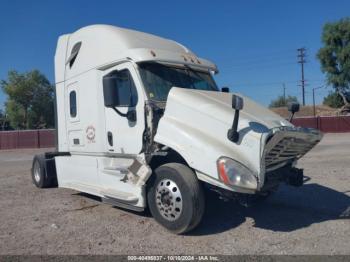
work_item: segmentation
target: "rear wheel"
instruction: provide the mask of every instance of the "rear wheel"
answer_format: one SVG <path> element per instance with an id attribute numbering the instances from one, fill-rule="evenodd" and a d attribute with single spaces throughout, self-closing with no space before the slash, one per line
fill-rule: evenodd
<path id="1" fill-rule="evenodd" d="M 31 172 L 32 178 L 33 183 L 39 188 L 47 188 L 52 186 L 53 184 L 53 179 L 49 176 L 47 175 L 46 164 L 45 156 L 43 155 L 36 155 L 33 160 L 32 168 Z"/>
<path id="2" fill-rule="evenodd" d="M 200 184 L 197 178 L 191 169 L 182 164 L 176 163 L 170 163 L 158 167 L 155 171 L 155 177 L 148 190 L 147 197 L 150 211 L 156 221 L 172 232 L 177 234 L 181 234 L 189 231 L 196 227 L 200 222 L 204 212 L 204 195 Z"/>

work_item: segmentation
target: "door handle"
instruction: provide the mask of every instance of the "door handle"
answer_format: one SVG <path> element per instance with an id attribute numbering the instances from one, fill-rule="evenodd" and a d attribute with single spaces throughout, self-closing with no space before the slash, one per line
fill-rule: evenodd
<path id="1" fill-rule="evenodd" d="M 108 131 L 107 135 L 107 139 L 110 146 L 113 146 L 113 136 L 112 132 Z"/>

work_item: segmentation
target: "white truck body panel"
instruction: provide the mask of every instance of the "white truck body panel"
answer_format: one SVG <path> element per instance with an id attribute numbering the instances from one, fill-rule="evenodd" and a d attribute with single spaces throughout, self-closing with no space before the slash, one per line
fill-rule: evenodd
<path id="1" fill-rule="evenodd" d="M 58 152 L 68 154 L 56 156 L 56 172 L 59 186 L 78 190 L 141 208 L 145 207 L 145 184 L 151 173 L 144 151 L 144 134 L 147 126 L 145 105 L 150 99 L 147 94 L 139 72 L 138 63 L 150 61 L 174 65 L 180 65 L 208 72 L 217 72 L 217 68 L 212 62 L 198 57 L 190 50 L 177 42 L 149 34 L 105 25 L 93 25 L 81 29 L 71 34 L 64 35 L 59 38 L 55 58 L 55 68 L 57 115 Z M 264 162 L 266 140 L 274 128 L 293 127 L 290 123 L 244 96 L 244 108 L 241 112 L 238 129 L 241 138 L 236 144 L 227 139 L 227 131 L 232 125 L 234 113 L 232 107 L 232 93 L 212 92 L 173 87 L 169 94 L 164 113 L 157 126 L 154 141 L 163 147 L 167 147 L 177 152 L 197 174 L 198 178 L 210 184 L 232 191 L 251 193 L 255 192 L 226 185 L 218 178 L 217 161 L 222 156 L 231 158 L 245 165 L 260 179 L 260 187 L 263 183 L 265 169 Z M 137 91 L 137 101 L 136 106 L 112 108 L 104 107 L 103 78 L 113 72 L 128 71 Z M 135 110 L 137 120 L 132 122 L 119 114 L 125 114 L 129 110 Z M 135 163 L 142 167 L 133 170 Z M 269 159 L 272 164 L 279 159 Z M 108 140 L 111 134 L 113 144 Z M 281 131 L 279 139 L 284 138 Z M 279 140 L 273 142 L 278 144 Z"/>
<path id="2" fill-rule="evenodd" d="M 243 163 L 258 176 L 262 172 L 261 165 L 262 154 L 264 145 L 264 136 L 272 127 L 287 126 L 292 126 L 289 122 L 279 116 L 271 111 L 257 104 L 248 98 L 241 95 L 245 103 L 244 108 L 241 112 L 238 130 L 240 134 L 240 139 L 237 143 L 227 140 L 227 132 L 233 123 L 232 94 L 228 93 L 194 90 L 179 88 L 172 88 L 169 94 L 164 115 L 160 121 L 155 139 L 158 142 L 173 148 L 183 156 L 189 165 L 197 171 L 218 180 L 217 161 L 221 156 L 226 156 Z"/>
<path id="3" fill-rule="evenodd" d="M 55 71 L 56 83 L 63 81 L 82 73 L 94 69 L 112 65 L 126 59 L 129 59 L 135 62 L 144 61 L 163 61 L 193 65 L 200 67 L 209 68 L 214 71 L 218 69 L 212 62 L 198 57 L 190 50 L 177 42 L 149 34 L 132 30 L 106 25 L 92 25 L 83 28 L 71 34 L 64 35 L 59 38 L 56 54 Z M 71 70 L 67 70 L 66 62 L 74 45 L 79 42 L 82 42 L 81 49 L 75 65 Z M 68 50 L 67 56 L 63 54 Z M 150 50 L 155 52 L 151 54 Z"/>
<path id="4" fill-rule="evenodd" d="M 119 200 L 124 200 L 125 202 L 141 208 L 145 207 L 146 202 L 145 199 L 144 190 L 142 186 L 137 186 L 122 181 L 125 176 L 125 170 L 133 163 L 134 159 L 130 158 L 113 158 L 109 156 L 79 155 L 73 155 L 71 156 L 62 156 L 56 157 L 57 176 L 60 187 L 74 189 L 104 198 L 108 197 Z"/>
<path id="5" fill-rule="evenodd" d="M 131 74 L 134 83 L 138 94 L 138 101 L 136 107 L 118 107 L 118 110 L 125 114 L 129 110 L 135 110 L 137 119 L 136 123 L 131 123 L 124 118 L 119 116 L 113 109 L 102 106 L 104 108 L 105 122 L 106 130 L 116 130 L 116 134 L 119 136 L 115 138 L 115 142 L 112 147 L 106 143 L 108 152 L 111 152 L 125 154 L 132 154 L 136 155 L 140 153 L 142 149 L 143 143 L 142 139 L 145 126 L 145 117 L 144 119 L 145 111 L 144 106 L 146 98 L 141 82 L 136 71 L 135 66 L 132 62 L 127 62 L 115 66 L 109 69 L 104 71 L 103 74 L 107 74 L 112 71 L 119 70 L 128 69 Z M 102 82 L 101 81 L 100 86 L 102 91 Z"/>
<path id="6" fill-rule="evenodd" d="M 177 42 L 149 34 L 107 25 L 91 25 L 83 28 L 71 34 L 64 35 L 59 38 L 55 58 L 55 71 L 58 119 L 58 151 L 106 152 L 105 135 L 106 116 L 115 117 L 111 109 L 104 109 L 102 89 L 102 77 L 112 71 L 120 69 L 117 65 L 128 61 L 135 63 L 142 61 L 160 61 L 185 64 L 196 67 L 204 68 L 216 71 L 216 67 L 213 63 L 198 57 L 188 49 Z M 143 117 L 143 106 L 145 95 L 137 73 L 133 68 L 131 73 L 135 82 L 140 101 L 137 106 L 138 119 L 137 128 L 144 126 Z M 68 91 L 63 91 L 74 87 L 79 94 L 78 98 L 78 116 L 71 120 L 67 112 Z M 120 144 L 117 151 L 138 154 L 140 150 L 140 142 L 137 146 L 129 145 L 133 148 L 126 149 L 125 145 L 136 132 L 124 132 L 126 128 L 120 127 L 124 135 L 129 135 L 129 139 L 123 139 L 124 145 Z M 74 45 L 81 42 L 79 53 L 72 67 L 67 62 Z M 84 140 L 87 127 L 94 127 L 96 134 L 95 144 Z M 73 139 L 78 137 L 82 138 L 78 146 L 74 146 Z M 125 125 L 125 121 L 119 122 L 120 125 Z M 125 112 L 125 107 L 119 109 Z M 113 122 L 107 118 L 109 123 Z"/>

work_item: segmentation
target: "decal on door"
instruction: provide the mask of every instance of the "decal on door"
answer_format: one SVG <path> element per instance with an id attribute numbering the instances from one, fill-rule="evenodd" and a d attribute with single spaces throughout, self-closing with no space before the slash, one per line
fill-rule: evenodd
<path id="1" fill-rule="evenodd" d="M 86 129 L 86 136 L 89 144 L 90 143 L 95 143 L 95 127 L 93 125 L 89 125 Z"/>

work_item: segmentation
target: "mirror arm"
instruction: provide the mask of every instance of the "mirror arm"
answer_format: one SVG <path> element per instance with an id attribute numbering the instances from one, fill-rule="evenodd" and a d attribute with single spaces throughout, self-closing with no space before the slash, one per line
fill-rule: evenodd
<path id="1" fill-rule="evenodd" d="M 289 122 L 291 122 L 293 118 L 294 114 L 294 112 L 292 112 L 290 117 Z"/>
<path id="2" fill-rule="evenodd" d="M 127 117 L 127 113 L 123 113 L 119 111 L 119 110 L 114 107 L 111 108 L 119 115 L 123 117 Z"/>
<path id="3" fill-rule="evenodd" d="M 111 108 L 119 115 L 123 117 L 125 117 L 130 121 L 135 122 L 136 120 L 136 111 L 134 110 L 128 111 L 127 113 L 123 113 L 118 110 L 117 108 L 113 107 Z"/>
<path id="4" fill-rule="evenodd" d="M 232 127 L 228 130 L 227 134 L 227 138 L 231 141 L 235 143 L 237 143 L 238 142 L 240 137 L 239 134 L 238 130 L 239 112 L 242 108 L 243 110 L 243 98 L 233 94 L 232 97 L 232 107 L 234 110 L 234 119 L 232 125 Z"/>
<path id="5" fill-rule="evenodd" d="M 228 130 L 228 134 L 227 135 L 229 140 L 236 143 L 239 139 L 239 134 L 237 130 L 238 126 L 239 112 L 239 110 L 235 110 L 234 121 L 233 120 L 232 128 Z"/>

